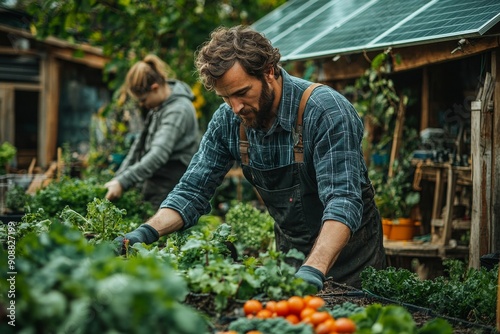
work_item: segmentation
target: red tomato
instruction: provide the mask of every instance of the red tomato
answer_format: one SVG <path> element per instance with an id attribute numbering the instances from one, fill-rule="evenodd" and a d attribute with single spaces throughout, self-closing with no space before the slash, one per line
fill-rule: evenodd
<path id="1" fill-rule="evenodd" d="M 289 305 L 288 301 L 284 300 L 280 300 L 282 301 L 278 301 L 276 305 L 276 314 L 279 316 L 285 317 L 289 314 L 290 310 L 289 309 Z"/>
<path id="2" fill-rule="evenodd" d="M 260 301 L 251 299 L 253 300 L 247 300 L 244 304 L 243 308 L 245 315 L 254 315 L 256 314 L 263 309 L 262 303 Z"/>
<path id="3" fill-rule="evenodd" d="M 268 301 L 265 306 L 265 308 L 273 313 L 277 312 L 276 311 L 276 308 L 277 302 L 275 301 Z"/>
<path id="4" fill-rule="evenodd" d="M 325 302 L 323 298 L 316 296 L 314 296 L 308 301 L 307 306 L 316 310 L 325 305 Z"/>
<path id="5" fill-rule="evenodd" d="M 336 331 L 335 319 L 331 318 L 321 323 L 315 327 L 315 330 L 316 334 L 326 334 L 335 333 Z"/>
<path id="6" fill-rule="evenodd" d="M 354 333 L 356 330 L 356 325 L 353 320 L 352 320 L 348 318 L 337 318 L 335 322 L 336 331 L 339 333 Z"/>
<path id="7" fill-rule="evenodd" d="M 286 320 L 293 324 L 298 324 L 300 321 L 299 317 L 295 314 L 288 314 L 290 315 L 286 316 Z"/>
<path id="8" fill-rule="evenodd" d="M 331 315 L 327 312 L 325 311 L 321 311 L 323 312 L 316 312 L 311 315 L 311 323 L 316 326 L 326 321 L 326 320 L 331 319 Z"/>
<path id="9" fill-rule="evenodd" d="M 300 313 L 305 306 L 305 304 L 302 298 L 298 296 L 293 296 L 288 299 L 289 309 L 290 313 L 295 314 L 300 314 Z"/>

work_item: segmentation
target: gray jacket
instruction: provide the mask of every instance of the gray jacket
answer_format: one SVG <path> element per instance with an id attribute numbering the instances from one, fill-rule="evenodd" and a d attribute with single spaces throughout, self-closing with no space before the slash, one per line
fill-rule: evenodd
<path id="1" fill-rule="evenodd" d="M 198 147 L 200 137 L 195 109 L 192 103 L 194 95 L 190 88 L 186 83 L 176 80 L 168 80 L 171 90 L 171 95 L 159 106 L 150 110 L 147 115 L 144 128 L 135 140 L 131 148 L 116 174 L 116 178 L 125 190 L 136 184 L 152 179 L 158 178 L 159 180 L 164 178 L 163 174 L 169 173 L 165 166 L 170 161 L 178 161 L 187 166 Z"/>

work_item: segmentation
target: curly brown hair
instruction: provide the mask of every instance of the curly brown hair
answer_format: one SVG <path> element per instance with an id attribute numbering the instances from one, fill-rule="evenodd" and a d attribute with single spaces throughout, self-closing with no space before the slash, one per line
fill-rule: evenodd
<path id="1" fill-rule="evenodd" d="M 261 80 L 272 67 L 277 78 L 280 72 L 278 65 L 281 56 L 278 48 L 274 48 L 266 37 L 260 33 L 247 26 L 240 25 L 230 28 L 220 27 L 214 30 L 210 36 L 210 40 L 201 45 L 196 54 L 195 64 L 201 81 L 207 90 L 212 91 L 216 83 L 216 80 L 220 78 L 237 62 L 242 66 L 247 73 Z"/>

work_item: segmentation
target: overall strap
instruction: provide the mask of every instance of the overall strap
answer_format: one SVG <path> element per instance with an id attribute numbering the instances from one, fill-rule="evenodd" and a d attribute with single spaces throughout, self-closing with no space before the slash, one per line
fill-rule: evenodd
<path id="1" fill-rule="evenodd" d="M 239 127 L 240 133 L 240 145 L 239 143 L 240 151 L 241 163 L 247 165 L 249 164 L 249 155 L 248 157 L 249 144 L 246 133 L 245 128 L 241 122 L 240 124 L 240 129 Z"/>
<path id="2" fill-rule="evenodd" d="M 299 106 L 296 124 L 295 132 L 298 137 L 298 141 L 294 147 L 294 162 L 303 162 L 303 140 L 302 136 L 303 126 L 303 116 L 306 104 L 311 94 L 316 87 L 323 85 L 319 83 L 312 83 L 303 93 Z"/>
<path id="3" fill-rule="evenodd" d="M 303 119 L 303 115 L 307 101 L 313 91 L 317 87 L 322 85 L 318 83 L 312 84 L 303 92 L 299 106 L 297 119 L 296 124 L 296 133 L 298 136 L 298 141 L 294 147 L 294 158 L 295 162 L 303 162 L 303 146 L 302 139 Z M 248 165 L 249 161 L 248 151 L 249 147 L 249 144 L 244 125 L 240 124 L 240 155 L 242 164 Z"/>

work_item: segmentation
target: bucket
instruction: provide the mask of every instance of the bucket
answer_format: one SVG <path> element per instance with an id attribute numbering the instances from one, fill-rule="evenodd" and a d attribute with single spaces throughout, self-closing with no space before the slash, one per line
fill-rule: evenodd
<path id="1" fill-rule="evenodd" d="M 389 236 L 389 240 L 412 240 L 414 235 L 415 231 L 414 221 L 410 218 L 398 218 L 393 220 Z"/>

